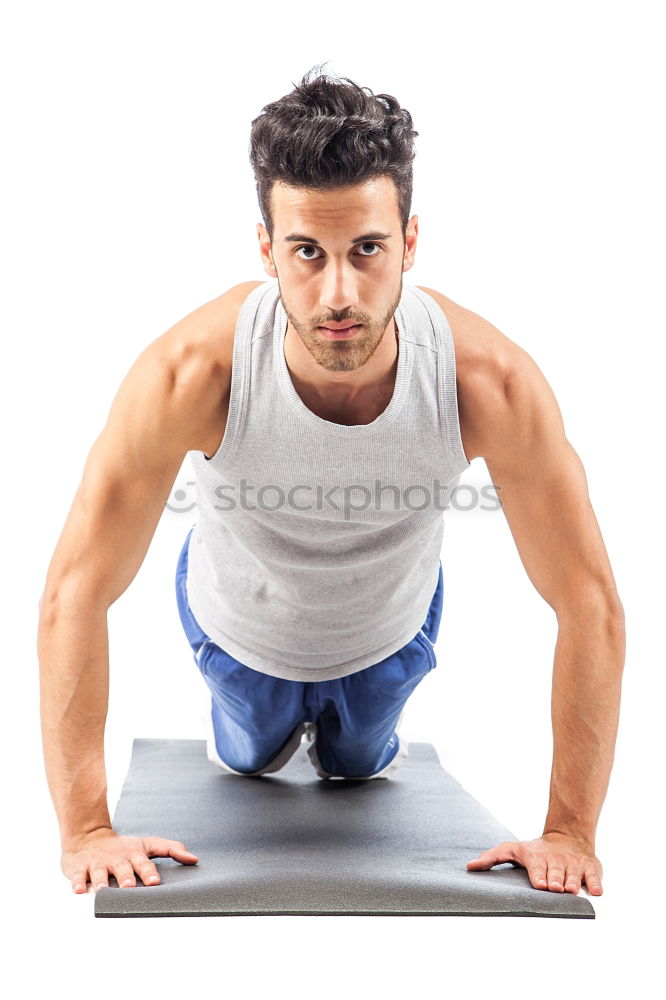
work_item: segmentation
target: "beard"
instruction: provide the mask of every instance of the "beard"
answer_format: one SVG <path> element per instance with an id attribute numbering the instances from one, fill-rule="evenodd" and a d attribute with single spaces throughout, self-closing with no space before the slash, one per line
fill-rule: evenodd
<path id="1" fill-rule="evenodd" d="M 317 364 L 329 371 L 352 371 L 364 366 L 377 349 L 402 297 L 402 272 L 400 274 L 400 285 L 384 315 L 375 322 L 368 322 L 367 317 L 342 317 L 330 322 L 344 322 L 348 320 L 356 320 L 364 326 L 352 339 L 335 341 L 325 339 L 316 328 L 317 325 L 325 325 L 325 321 L 321 324 L 311 325 L 300 322 L 287 308 L 278 282 L 281 303 L 290 322 Z"/>

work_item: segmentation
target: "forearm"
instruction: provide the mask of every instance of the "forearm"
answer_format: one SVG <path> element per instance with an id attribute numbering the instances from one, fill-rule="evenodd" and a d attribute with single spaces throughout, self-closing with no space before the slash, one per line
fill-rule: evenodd
<path id="1" fill-rule="evenodd" d="M 44 606 L 41 610 L 38 634 L 38 652 L 40 668 L 40 694 L 41 726 L 46 777 L 59 822 L 63 849 L 85 833 L 100 826 L 111 826 L 107 803 L 107 789 L 104 756 L 104 730 L 108 705 L 108 633 L 106 609 L 94 603 L 61 594 L 57 599 L 44 598 Z"/>
<path id="2" fill-rule="evenodd" d="M 543 832 L 558 831 L 580 838 L 594 851 L 596 827 L 608 787 L 613 761 L 619 718 L 622 676 L 625 656 L 624 615 L 621 607 L 609 609 L 601 604 L 593 610 L 581 606 L 558 614 L 558 635 L 554 658 L 552 700 L 553 754 L 549 806 Z"/>

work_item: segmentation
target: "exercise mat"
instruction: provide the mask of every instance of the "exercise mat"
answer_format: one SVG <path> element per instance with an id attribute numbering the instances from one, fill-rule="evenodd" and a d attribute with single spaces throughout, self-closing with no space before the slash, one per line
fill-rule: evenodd
<path id="1" fill-rule="evenodd" d="M 162 879 L 157 886 L 144 886 L 137 875 L 135 887 L 120 888 L 111 874 L 108 886 L 95 892 L 95 917 L 270 915 L 390 915 L 525 916 L 596 918 L 593 906 L 585 896 L 534 889 L 524 868 L 506 862 L 486 871 L 469 872 L 465 863 L 502 841 L 517 839 L 441 767 L 433 745 L 409 741 L 409 754 L 390 777 L 370 780 L 321 779 L 317 775 L 302 743 L 281 771 L 256 776 L 234 775 L 208 760 L 205 741 L 137 738 L 133 742 L 131 762 L 112 821 L 116 833 L 138 836 L 154 835 L 180 841 L 200 859 L 196 865 L 183 865 L 171 858 L 153 859 Z"/>

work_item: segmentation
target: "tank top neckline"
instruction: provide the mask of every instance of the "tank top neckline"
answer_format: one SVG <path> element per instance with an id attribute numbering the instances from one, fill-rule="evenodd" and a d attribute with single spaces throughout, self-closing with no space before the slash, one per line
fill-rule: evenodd
<path id="1" fill-rule="evenodd" d="M 274 359 L 278 374 L 278 379 L 286 397 L 292 408 L 301 419 L 313 426 L 334 434 L 346 437 L 362 437 L 370 435 L 383 428 L 396 418 L 405 400 L 412 366 L 412 358 L 409 323 L 405 310 L 402 305 L 406 288 L 403 284 L 403 294 L 394 314 L 398 330 L 398 362 L 393 393 L 387 406 L 374 420 L 367 424 L 343 425 L 320 417 L 307 407 L 299 395 L 292 381 L 284 352 L 284 343 L 286 336 L 288 319 L 280 298 L 278 289 L 273 333 Z"/>

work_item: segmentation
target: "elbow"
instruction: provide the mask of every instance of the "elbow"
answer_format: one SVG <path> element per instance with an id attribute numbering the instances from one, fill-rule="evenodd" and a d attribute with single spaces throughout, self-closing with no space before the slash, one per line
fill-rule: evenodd
<path id="1" fill-rule="evenodd" d="M 569 594 L 565 600 L 558 602 L 554 607 L 558 620 L 560 624 L 568 620 L 583 619 L 587 621 L 593 619 L 605 623 L 610 630 L 615 630 L 624 633 L 625 627 L 625 618 L 624 607 L 614 585 L 608 588 L 596 586 L 574 594 Z"/>
<path id="2" fill-rule="evenodd" d="M 626 628 L 624 607 L 618 595 L 616 594 L 607 612 L 609 620 L 617 633 L 621 635 L 624 642 L 626 635 Z"/>
<path id="3" fill-rule="evenodd" d="M 617 591 L 614 585 L 602 592 L 600 599 L 602 607 L 602 612 L 610 624 L 614 625 L 624 631 L 625 625 L 625 618 L 624 607 Z"/>
<path id="4" fill-rule="evenodd" d="M 56 594 L 45 589 L 40 596 L 38 603 L 38 621 L 40 629 L 43 625 L 50 624 L 53 620 L 56 613 Z"/>
<path id="5" fill-rule="evenodd" d="M 625 618 L 624 607 L 616 591 L 614 591 L 613 599 L 610 605 L 610 609 L 611 613 L 624 623 Z"/>

